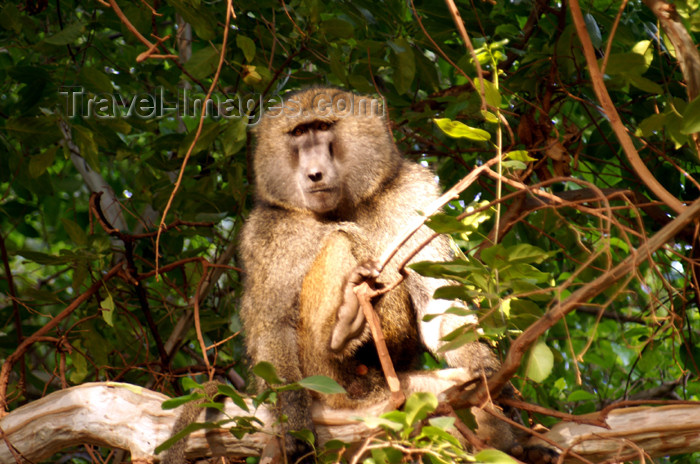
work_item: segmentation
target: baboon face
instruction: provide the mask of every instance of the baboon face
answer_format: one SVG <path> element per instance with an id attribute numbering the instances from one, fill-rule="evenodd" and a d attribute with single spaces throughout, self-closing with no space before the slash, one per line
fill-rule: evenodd
<path id="1" fill-rule="evenodd" d="M 380 100 L 331 88 L 323 89 L 313 88 L 279 97 L 279 102 L 269 108 L 254 131 L 257 139 L 254 157 L 254 165 L 257 197 L 264 202 L 287 209 L 307 211 L 321 215 L 331 213 L 341 217 L 351 214 L 360 202 L 371 197 L 380 190 L 382 185 L 396 174 L 401 158 L 395 147 L 386 119 L 385 108 Z"/>
<path id="2" fill-rule="evenodd" d="M 338 148 L 334 146 L 337 142 L 332 122 L 316 120 L 297 125 L 288 133 L 289 145 L 291 152 L 291 163 L 299 194 L 305 208 L 316 213 L 324 213 L 334 210 L 338 205 L 343 195 L 336 155 Z"/>

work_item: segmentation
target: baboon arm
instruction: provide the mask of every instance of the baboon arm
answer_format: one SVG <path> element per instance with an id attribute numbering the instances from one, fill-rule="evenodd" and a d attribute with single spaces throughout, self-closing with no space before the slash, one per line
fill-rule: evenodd
<path id="1" fill-rule="evenodd" d="M 352 289 L 353 285 L 359 282 L 364 274 L 373 274 L 373 269 L 360 267 L 352 251 L 352 242 L 346 233 L 338 230 L 327 237 L 304 279 L 300 297 L 300 328 L 299 333 L 303 364 L 309 366 L 328 364 L 321 358 L 330 356 L 341 358 L 353 352 L 355 348 L 368 338 L 364 317 Z"/>
<path id="2" fill-rule="evenodd" d="M 434 299 L 433 295 L 438 288 L 455 284 L 447 280 L 422 276 L 413 271 L 408 271 L 406 285 L 416 312 L 422 342 L 427 349 L 436 356 L 447 361 L 450 366 L 472 368 L 476 377 L 482 375 L 479 371 L 483 368 L 489 369 L 497 363 L 494 356 L 487 347 L 480 343 L 469 343 L 455 350 L 441 352 L 440 348 L 446 343 L 443 338 L 455 330 L 463 326 L 473 326 L 475 331 L 478 325 L 478 320 L 475 315 L 463 316 L 445 313 L 450 307 L 464 307 L 463 303 L 458 301 Z M 454 260 L 454 253 L 451 248 L 448 237 L 438 236 L 422 249 L 411 262 L 430 261 L 440 262 Z M 421 242 L 434 233 L 426 227 L 422 227 L 416 234 L 412 241 L 417 244 Z M 423 320 L 426 316 L 430 316 L 428 321 Z"/>

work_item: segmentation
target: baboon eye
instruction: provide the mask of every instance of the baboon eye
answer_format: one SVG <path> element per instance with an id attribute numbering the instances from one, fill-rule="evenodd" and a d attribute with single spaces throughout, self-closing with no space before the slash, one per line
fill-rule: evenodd
<path id="1" fill-rule="evenodd" d="M 292 136 L 297 137 L 303 135 L 305 132 L 306 134 L 307 129 L 305 126 L 301 125 L 294 128 L 290 133 Z"/>
<path id="2" fill-rule="evenodd" d="M 331 128 L 331 124 L 327 122 L 323 121 L 322 121 L 317 124 L 317 130 L 324 131 L 326 131 L 330 129 Z"/>

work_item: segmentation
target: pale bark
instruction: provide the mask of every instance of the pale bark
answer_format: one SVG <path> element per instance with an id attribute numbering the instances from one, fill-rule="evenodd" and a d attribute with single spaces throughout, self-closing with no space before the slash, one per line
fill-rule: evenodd
<path id="1" fill-rule="evenodd" d="M 155 447 L 170 437 L 179 410 L 161 410 L 161 402 L 168 398 L 162 394 L 128 384 L 106 382 L 85 384 L 56 392 L 13 411 L 0 420 L 5 439 L 0 441 L 0 463 L 9 464 L 17 462 L 8 448 L 8 442 L 26 459 L 38 462 L 69 446 L 84 443 L 129 450 L 133 461 L 156 462 Z M 558 423 L 546 436 L 566 449 L 575 444 L 574 451 L 594 462 L 618 457 L 622 460 L 637 457 L 642 451 L 649 456 L 670 455 L 700 450 L 700 405 L 682 405 L 626 408 L 612 411 L 606 419 L 610 429 L 567 422 Z M 265 425 L 266 430 L 237 439 L 226 430 L 200 431 L 191 435 L 187 443 L 187 454 L 190 458 L 215 455 L 235 457 L 259 455 L 270 438 L 275 418 L 267 408 L 260 408 L 254 413 Z M 361 422 L 354 419 L 359 416 L 375 416 L 387 409 L 388 401 L 360 411 L 332 410 L 314 405 L 313 416 L 320 442 L 336 439 L 357 444 L 372 432 Z M 448 369 L 440 371 L 416 373 L 402 377 L 402 387 L 407 394 L 417 391 L 432 391 L 438 395 L 465 380 L 466 372 L 460 369 Z M 249 414 L 226 401 L 226 413 L 232 417 Z M 200 415 L 200 421 L 214 421 L 223 419 L 219 414 L 210 410 Z M 579 462 L 569 457 L 565 462 Z"/>
<path id="2" fill-rule="evenodd" d="M 605 420 L 610 429 L 591 425 L 563 422 L 556 424 L 545 436 L 565 449 L 572 447 L 573 451 L 593 462 L 600 462 L 616 459 L 620 462 L 645 458 L 694 452 L 700 450 L 700 404 L 677 404 L 654 407 L 648 406 L 619 409 L 611 411 Z M 566 458 L 565 463 L 580 462 L 572 458 Z"/>
<path id="3" fill-rule="evenodd" d="M 10 412 L 0 420 L 0 428 L 4 434 L 4 441 L 0 439 L 0 464 L 10 464 L 16 462 L 7 444 L 11 444 L 26 459 L 38 462 L 67 447 L 84 443 L 131 451 L 132 460 L 156 461 L 155 448 L 169 438 L 180 409 L 161 410 L 161 403 L 169 397 L 141 387 L 122 383 L 104 382 L 86 384 L 55 392 Z M 187 456 L 192 458 L 211 455 L 242 456 L 259 455 L 273 432 L 274 416 L 268 409 L 262 407 L 253 413 L 266 425 L 264 431 L 237 439 L 226 430 L 194 432 L 188 439 Z M 320 442 L 336 439 L 348 442 L 356 442 L 368 436 L 371 431 L 362 423 L 352 418 L 360 416 L 375 416 L 388 409 L 388 401 L 360 411 L 336 410 L 325 409 L 316 403 L 312 412 Z M 437 394 L 465 381 L 466 371 L 458 368 L 428 373 L 419 372 L 402 377 L 402 388 L 408 394 L 417 391 L 431 391 Z M 231 417 L 251 415 L 227 401 L 225 411 Z M 221 420 L 226 418 L 209 409 L 200 416 L 199 422 Z"/>

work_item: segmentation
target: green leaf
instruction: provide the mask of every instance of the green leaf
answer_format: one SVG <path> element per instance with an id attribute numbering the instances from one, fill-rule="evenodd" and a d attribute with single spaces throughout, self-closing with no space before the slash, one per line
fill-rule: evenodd
<path id="1" fill-rule="evenodd" d="M 210 41 L 216 39 L 217 18 L 204 6 L 202 2 L 196 2 L 198 7 L 193 7 L 193 3 L 183 0 L 170 0 L 167 2 L 174 6 L 178 13 L 184 18 L 186 22 L 190 23 L 194 30 L 196 35 L 205 41 Z"/>
<path id="2" fill-rule="evenodd" d="M 443 344 L 438 350 L 439 353 L 443 353 L 451 351 L 459 348 L 469 343 L 476 341 L 479 337 L 475 330 L 470 330 L 460 334 L 452 340 L 447 343 Z"/>
<path id="3" fill-rule="evenodd" d="M 685 135 L 694 134 L 692 133 L 700 132 L 700 97 L 695 97 L 686 107 L 684 112 L 680 132 Z"/>
<path id="4" fill-rule="evenodd" d="M 441 417 L 435 417 L 431 418 L 428 422 L 434 427 L 447 431 L 453 427 L 456 419 L 454 417 L 440 416 Z"/>
<path id="5" fill-rule="evenodd" d="M 480 113 L 486 122 L 496 124 L 499 122 L 499 118 L 493 113 L 489 111 L 485 110 L 480 110 Z"/>
<path id="6" fill-rule="evenodd" d="M 167 399 L 161 404 L 161 408 L 165 410 L 174 409 L 187 403 L 201 399 L 205 396 L 199 392 L 194 392 L 189 394 L 174 398 Z"/>
<path id="7" fill-rule="evenodd" d="M 634 74 L 640 75 L 646 71 L 648 67 L 644 56 L 636 53 L 614 53 L 616 54 L 611 54 L 607 62 L 605 73 L 609 75 L 620 75 L 625 74 L 629 75 Z M 602 65 L 602 58 L 599 62 L 599 65 Z"/>
<path id="8" fill-rule="evenodd" d="M 0 13 L 0 26 L 9 31 L 11 31 L 18 35 L 22 32 L 22 15 L 19 11 L 16 5 L 8 2 L 5 5 Z"/>
<path id="9" fill-rule="evenodd" d="M 458 440 L 450 433 L 446 431 L 441 428 L 430 425 L 426 425 L 420 429 L 420 438 L 424 437 L 436 442 L 442 441 L 447 442 L 457 448 L 461 450 L 462 446 Z M 454 461 L 450 460 L 445 461 L 440 461 L 446 464 L 450 464 Z M 433 420 L 428 421 L 432 424 Z M 449 418 L 443 418 L 446 419 L 451 419 Z"/>
<path id="10" fill-rule="evenodd" d="M 226 384 L 218 385 L 218 393 L 226 396 L 230 398 L 234 404 L 243 410 L 249 413 L 249 409 L 248 405 L 244 399 L 232 386 Z"/>
<path id="11" fill-rule="evenodd" d="M 474 271 L 481 270 L 481 267 L 463 260 L 457 260 L 450 262 L 427 262 L 429 261 L 420 262 L 409 265 L 409 267 L 424 276 L 440 278 L 447 277 L 454 277 L 456 276 L 465 277 Z"/>
<path id="12" fill-rule="evenodd" d="M 76 126 L 72 126 L 74 139 L 79 148 L 80 154 L 88 163 L 92 169 L 99 172 L 98 151 L 98 147 L 92 131 L 86 127 L 74 125 Z"/>
<path id="13" fill-rule="evenodd" d="M 517 464 L 517 461 L 513 458 L 505 453 L 501 451 L 493 449 L 487 449 L 478 453 L 475 457 L 478 462 L 486 464 Z"/>
<path id="14" fill-rule="evenodd" d="M 81 340 L 75 340 L 72 344 L 75 349 L 70 353 L 70 358 L 73 368 L 69 376 L 69 380 L 74 384 L 78 384 L 82 382 L 88 374 L 87 361 L 80 351 L 83 351 Z"/>
<path id="15" fill-rule="evenodd" d="M 252 370 L 253 373 L 264 380 L 270 385 L 280 385 L 284 383 L 284 381 L 278 377 L 275 367 L 271 363 L 263 361 L 254 366 Z"/>
<path id="16" fill-rule="evenodd" d="M 513 160 L 506 160 L 502 162 L 502 166 L 507 169 L 517 170 L 521 171 L 527 168 L 527 164 L 521 161 Z"/>
<path id="17" fill-rule="evenodd" d="M 644 57 L 646 68 L 648 69 L 652 62 L 653 61 L 655 48 L 651 40 L 643 40 L 636 43 L 632 48 L 632 52 L 640 55 Z"/>
<path id="18" fill-rule="evenodd" d="M 374 448 L 370 451 L 375 464 L 388 464 L 401 463 L 403 460 L 403 453 L 399 450 L 388 446 L 386 447 L 378 448 Z"/>
<path id="19" fill-rule="evenodd" d="M 70 220 L 65 218 L 61 218 L 61 221 L 67 234 L 74 243 L 79 246 L 87 246 L 87 236 L 83 228 L 76 223 Z"/>
<path id="20" fill-rule="evenodd" d="M 464 301 L 470 301 L 476 298 L 481 294 L 478 291 L 469 289 L 462 285 L 450 285 L 438 288 L 434 293 L 433 298 L 438 299 L 452 300 L 457 299 Z"/>
<path id="21" fill-rule="evenodd" d="M 477 77 L 473 83 L 475 89 L 480 95 L 482 91 L 482 84 L 483 82 L 483 87 L 485 99 L 488 105 L 495 108 L 500 108 L 502 100 L 500 92 L 497 86 L 490 81 L 483 79 L 480 81 Z"/>
<path id="22" fill-rule="evenodd" d="M 256 50 L 256 46 L 254 41 L 248 37 L 238 34 L 236 38 L 236 43 L 238 47 L 242 50 L 245 58 L 248 63 L 252 62 L 255 56 Z M 217 65 L 218 63 L 218 55 L 217 57 Z"/>
<path id="23" fill-rule="evenodd" d="M 113 91 L 112 82 L 106 74 L 96 69 L 89 67 L 83 67 L 80 72 L 79 77 L 80 81 L 87 89 L 97 93 L 108 93 Z"/>
<path id="24" fill-rule="evenodd" d="M 654 95 L 664 95 L 664 89 L 659 84 L 644 77 L 636 74 L 624 74 L 624 77 L 635 87 L 646 92 L 650 93 Z"/>
<path id="25" fill-rule="evenodd" d="M 655 132 L 660 131 L 663 129 L 666 122 L 666 114 L 662 113 L 657 114 L 653 114 L 649 116 L 640 122 L 637 131 L 635 131 L 635 135 L 639 135 L 647 137 L 651 135 Z"/>
<path id="26" fill-rule="evenodd" d="M 502 244 L 499 244 L 483 249 L 481 254 L 481 258 L 484 263 L 488 266 L 496 268 L 500 268 L 504 263 L 508 262 L 508 256 L 509 254 L 505 247 Z"/>
<path id="27" fill-rule="evenodd" d="M 586 28 L 592 43 L 593 47 L 600 48 L 602 44 L 602 35 L 599 27 L 594 17 L 589 12 L 584 15 L 584 20 Z"/>
<path id="28" fill-rule="evenodd" d="M 320 375 L 318 376 L 311 376 L 296 382 L 303 387 L 324 394 L 329 394 L 346 393 L 345 389 L 330 377 Z"/>
<path id="29" fill-rule="evenodd" d="M 538 341 L 530 351 L 530 354 L 527 362 L 525 375 L 532 380 L 536 382 L 542 382 L 547 378 L 553 369 L 554 361 L 554 356 L 550 348 L 542 341 Z"/>
<path id="30" fill-rule="evenodd" d="M 193 53 L 189 61 L 185 64 L 185 68 L 195 79 L 203 79 L 214 73 L 217 68 L 219 59 L 219 52 L 214 47 L 208 46 Z"/>
<path id="31" fill-rule="evenodd" d="M 223 123 L 220 140 L 222 144 L 224 152 L 227 156 L 233 155 L 242 149 L 245 145 L 246 140 L 247 120 L 248 119 L 245 117 L 231 119 Z"/>
<path id="32" fill-rule="evenodd" d="M 25 117 L 27 118 L 8 119 L 5 124 L 5 130 L 12 132 L 13 136 L 23 141 L 24 144 L 29 146 L 36 145 L 43 148 L 49 144 L 60 140 L 62 136 L 58 128 L 54 117 Z"/>
<path id="33" fill-rule="evenodd" d="M 82 35 L 85 26 L 82 22 L 79 21 L 72 23 L 65 27 L 60 31 L 55 34 L 44 39 L 44 43 L 53 45 L 62 46 L 71 44 L 75 41 Z"/>
<path id="34" fill-rule="evenodd" d="M 507 248 L 507 258 L 510 263 L 540 263 L 550 255 L 543 250 L 537 247 L 523 243 Z"/>
<path id="35" fill-rule="evenodd" d="M 412 425 L 426 418 L 428 414 L 435 410 L 438 404 L 437 398 L 433 393 L 418 392 L 412 394 L 406 401 L 404 411 L 406 414 L 406 422 L 408 425 Z"/>
<path id="36" fill-rule="evenodd" d="M 192 152 L 192 156 L 198 153 L 209 149 L 209 148 L 214 142 L 222 126 L 215 122 L 210 123 L 205 123 L 194 147 Z M 196 130 L 192 130 L 182 141 L 179 146 L 178 151 L 180 156 L 184 157 L 191 145 L 196 135 Z"/>
<path id="37" fill-rule="evenodd" d="M 188 377 L 183 377 L 181 381 L 181 384 L 184 390 L 188 391 L 189 390 L 197 390 L 195 389 L 203 390 L 203 386 L 200 384 L 194 381 L 192 378 Z"/>
<path id="38" fill-rule="evenodd" d="M 58 146 L 53 146 L 36 155 L 32 156 L 29 162 L 29 173 L 32 178 L 36 178 L 45 173 L 48 168 L 53 165 Z"/>
<path id="39" fill-rule="evenodd" d="M 577 390 L 568 395 L 567 402 L 587 401 L 591 401 L 596 400 L 596 396 L 588 391 L 582 390 Z"/>
<path id="40" fill-rule="evenodd" d="M 528 150 L 514 150 L 506 153 L 506 157 L 512 160 L 521 161 L 526 163 L 538 160 L 530 156 Z"/>
<path id="41" fill-rule="evenodd" d="M 112 295 L 108 294 L 106 298 L 102 301 L 100 305 L 101 309 L 101 314 L 103 319 L 110 327 L 114 327 L 113 317 L 114 313 L 115 306 Z"/>
<path id="42" fill-rule="evenodd" d="M 313 432 L 307 429 L 301 430 L 293 430 L 289 431 L 289 434 L 313 446 L 315 442 L 315 438 Z"/>
<path id="43" fill-rule="evenodd" d="M 339 50 L 333 48 L 329 50 L 330 66 L 331 72 L 342 82 L 347 83 L 347 70 L 343 63 L 342 56 Z"/>
<path id="44" fill-rule="evenodd" d="M 354 35 L 354 29 L 352 24 L 340 18 L 331 18 L 321 23 L 321 32 L 329 38 L 351 39 Z"/>
<path id="45" fill-rule="evenodd" d="M 682 362 L 685 369 L 697 375 L 700 371 L 700 348 L 696 345 L 692 344 L 690 340 L 685 343 L 679 346 L 679 350 L 680 358 Z"/>
<path id="46" fill-rule="evenodd" d="M 394 71 L 393 78 L 395 88 L 400 95 L 407 93 L 410 89 L 415 77 L 415 56 L 408 41 L 403 38 L 398 38 L 388 43 L 393 52 L 391 60 Z"/>
<path id="47" fill-rule="evenodd" d="M 466 138 L 475 141 L 488 141 L 491 137 L 490 133 L 481 129 L 471 127 L 459 121 L 456 121 L 446 118 L 433 119 L 440 129 L 449 136 L 455 138 Z"/>
<path id="48" fill-rule="evenodd" d="M 16 253 L 30 261 L 40 264 L 45 265 L 53 265 L 64 264 L 68 263 L 72 261 L 71 257 L 67 256 L 55 256 L 44 253 L 27 250 L 20 250 Z"/>
<path id="49" fill-rule="evenodd" d="M 87 263 L 82 260 L 76 260 L 73 264 L 73 273 L 71 286 L 77 294 L 80 290 L 81 286 L 88 276 L 88 270 Z"/>
<path id="50" fill-rule="evenodd" d="M 443 234 L 449 234 L 461 232 L 471 231 L 473 228 L 452 216 L 445 214 L 437 214 L 432 216 L 427 220 L 426 225 L 436 232 Z"/>
<path id="51" fill-rule="evenodd" d="M 185 437 L 198 430 L 206 429 L 210 430 L 219 428 L 218 424 L 210 423 L 191 423 L 181 431 L 176 434 L 155 448 L 156 454 L 168 449 L 174 444 L 181 439 Z"/>
<path id="52" fill-rule="evenodd" d="M 392 411 L 384 414 L 380 417 L 364 417 L 359 419 L 363 422 L 370 428 L 383 427 L 396 432 L 403 430 L 405 421 L 405 414 L 399 411 Z"/>

